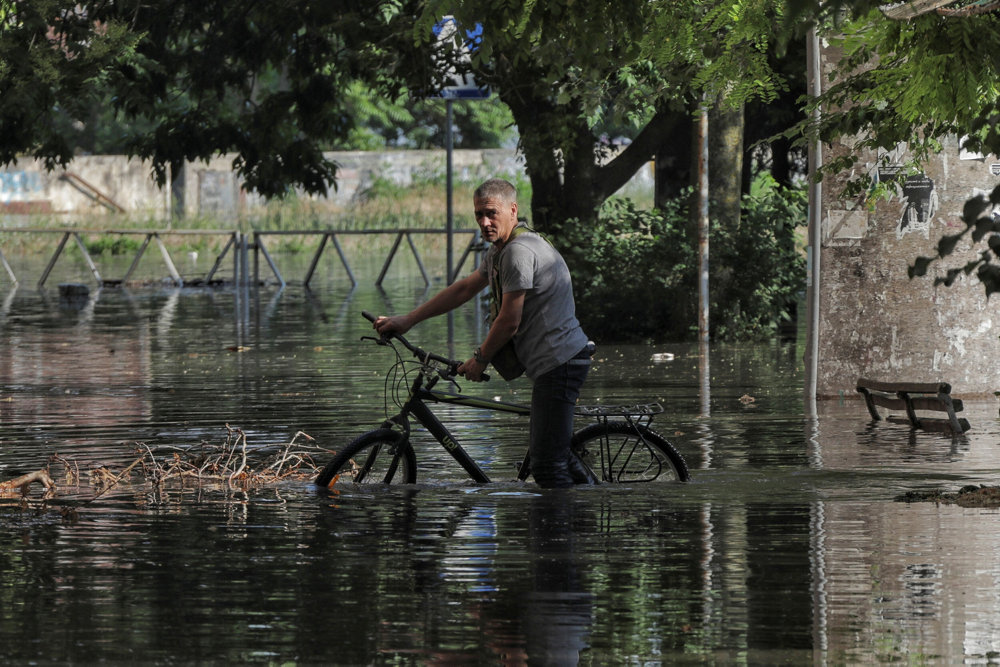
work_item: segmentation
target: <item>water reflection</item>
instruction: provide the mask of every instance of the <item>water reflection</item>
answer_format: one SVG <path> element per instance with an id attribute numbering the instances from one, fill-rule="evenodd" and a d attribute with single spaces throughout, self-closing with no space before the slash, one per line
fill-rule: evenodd
<path id="1" fill-rule="evenodd" d="M 418 449 L 419 487 L 362 493 L 291 483 L 247 493 L 201 485 L 156 492 L 137 479 L 96 500 L 88 483 L 48 501 L 0 497 L 0 656 L 9 662 L 203 662 L 613 664 L 695 662 L 848 664 L 900 660 L 939 662 L 986 661 L 999 652 L 996 511 L 893 502 L 903 491 L 1000 482 L 996 451 L 1000 434 L 995 401 L 965 401 L 972 430 L 958 439 L 870 421 L 861 401 L 821 401 L 814 418 L 803 419 L 800 352 L 793 343 L 746 346 L 656 346 L 670 361 L 652 362 L 649 346 L 602 344 L 584 392 L 586 402 L 622 403 L 658 400 L 668 408 L 652 425 L 686 455 L 695 479 L 670 488 L 600 488 L 549 493 L 511 480 L 524 446 L 524 422 L 493 413 L 457 412 L 456 436 L 471 443 L 496 484 L 471 486 L 444 451 Z M 222 441 L 226 423 L 243 428 L 252 444 L 285 443 L 299 430 L 334 448 L 385 418 L 384 381 L 392 355 L 359 339 L 371 330 L 359 311 L 400 312 L 427 298 L 420 278 L 383 291 L 333 282 L 311 291 L 294 287 L 253 293 L 243 303 L 225 289 L 94 290 L 84 308 L 63 308 L 55 298 L 19 288 L 4 294 L 0 323 L 0 478 L 36 469 L 55 451 L 88 465 L 128 465 L 137 440 L 156 446 Z M 472 308 L 414 329 L 414 342 L 458 356 L 482 336 L 482 318 Z M 523 380 L 462 389 L 523 401 L 529 385 Z M 66 521 L 60 509 L 78 507 L 77 521 Z"/>

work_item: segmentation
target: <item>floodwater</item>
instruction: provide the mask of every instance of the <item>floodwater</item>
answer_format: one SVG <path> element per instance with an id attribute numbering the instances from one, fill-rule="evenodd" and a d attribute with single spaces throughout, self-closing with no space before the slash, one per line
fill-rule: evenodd
<path id="1" fill-rule="evenodd" d="M 65 484 L 47 501 L 36 485 L 28 501 L 0 499 L 0 661 L 17 664 L 165 663 L 368 664 L 739 664 L 980 663 L 1000 660 L 1000 512 L 895 500 L 905 491 L 1000 483 L 997 401 L 967 402 L 972 431 L 957 439 L 871 420 L 854 396 L 820 403 L 818 420 L 803 418 L 801 349 L 794 343 L 711 347 L 707 360 L 689 345 L 618 345 L 602 343 L 582 401 L 608 404 L 659 401 L 667 408 L 653 425 L 684 454 L 693 472 L 690 484 L 544 491 L 513 481 L 526 424 L 514 417 L 454 409 L 445 412 L 455 433 L 496 482 L 475 486 L 449 457 L 426 440 L 418 447 L 419 483 L 413 488 L 324 490 L 294 479 L 246 492 L 215 485 L 156 492 L 138 475 L 98 496 L 88 482 Z M 390 350 L 361 339 L 371 331 L 360 311 L 401 312 L 428 296 L 422 282 L 401 269 L 378 291 L 362 270 L 356 290 L 332 269 L 314 289 L 265 287 L 245 298 L 233 289 L 97 289 L 82 303 L 61 302 L 56 289 L 0 288 L 0 479 L 37 470 L 55 453 L 87 470 L 100 465 L 119 472 L 135 459 L 138 442 L 152 448 L 225 442 L 230 428 L 242 430 L 250 447 L 283 445 L 305 432 L 320 446 L 335 450 L 385 417 L 385 381 L 393 359 Z M 415 328 L 413 342 L 456 356 L 468 354 L 483 333 L 472 309 Z M 525 401 L 530 386 L 523 380 L 462 386 L 462 391 Z"/>

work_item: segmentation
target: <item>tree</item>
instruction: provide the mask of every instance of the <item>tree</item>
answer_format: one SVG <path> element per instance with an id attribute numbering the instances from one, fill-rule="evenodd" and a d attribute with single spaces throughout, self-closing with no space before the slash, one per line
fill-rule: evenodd
<path id="1" fill-rule="evenodd" d="M 322 193 L 336 181 L 336 166 L 322 156 L 322 147 L 348 139 L 355 125 L 349 110 L 351 84 L 360 80 L 376 94 L 395 99 L 402 87 L 394 71 L 413 62 L 412 45 L 398 40 L 399 34 L 410 34 L 414 10 L 404 11 L 403 0 L 316 3 L 305 0 L 255 0 L 251 2 L 174 0 L 146 4 L 137 0 L 97 1 L 48 0 L 44 2 L 5 2 L 0 41 L 0 163 L 7 164 L 26 154 L 43 160 L 51 168 L 69 162 L 73 145 L 64 127 L 86 122 L 91 109 L 104 98 L 135 129 L 123 142 L 129 153 L 149 160 L 161 184 L 169 168 L 222 153 L 236 153 L 234 166 L 249 187 L 265 195 L 281 195 L 295 184 L 312 193 Z"/>
<path id="2" fill-rule="evenodd" d="M 88 126 L 93 108 L 103 100 L 134 129 L 122 141 L 128 153 L 150 160 L 161 183 L 170 168 L 221 153 L 236 154 L 234 166 L 248 187 L 265 195 L 280 195 L 294 185 L 317 194 L 336 184 L 336 166 L 322 156 L 323 149 L 359 140 L 360 102 L 377 100 L 367 111 L 407 95 L 433 94 L 442 82 L 441 62 L 461 68 L 458 49 L 436 44 L 431 28 L 443 15 L 454 12 L 462 25 L 486 27 L 470 68 L 508 106 L 518 129 L 533 192 L 532 221 L 542 229 L 556 229 L 568 220 L 592 221 L 600 204 L 648 161 L 707 95 L 733 108 L 754 97 L 770 99 L 782 86 L 768 66 L 766 52 L 782 7 L 779 0 L 624 0 L 620 3 L 586 0 L 510 3 L 505 0 L 468 0 L 456 8 L 443 0 L 344 0 L 333 4 L 301 0 L 166 0 L 154 3 L 126 0 L 7 2 L 0 42 L 0 164 L 27 154 L 61 166 L 73 156 L 67 127 Z M 619 152 L 599 135 L 608 124 L 634 127 L 633 142 Z M 362 101 L 356 91 L 371 91 L 373 97 Z"/>
<path id="3" fill-rule="evenodd" d="M 683 124 L 691 122 L 691 115 L 705 94 L 735 108 L 752 96 L 770 98 L 780 86 L 767 64 L 766 51 L 781 5 L 769 0 L 629 0 L 613 4 L 597 0 L 509 3 L 499 0 L 471 0 L 453 12 L 461 25 L 483 24 L 482 40 L 470 64 L 477 80 L 489 85 L 511 110 L 520 133 L 520 145 L 532 185 L 532 220 L 542 231 L 556 231 L 569 220 L 593 221 L 600 204 L 631 178 Z M 631 143 L 618 152 L 602 137 L 599 128 L 610 120 L 627 122 L 635 130 Z M 430 0 L 417 27 L 428 34 L 434 18 L 451 11 L 449 2 Z"/>

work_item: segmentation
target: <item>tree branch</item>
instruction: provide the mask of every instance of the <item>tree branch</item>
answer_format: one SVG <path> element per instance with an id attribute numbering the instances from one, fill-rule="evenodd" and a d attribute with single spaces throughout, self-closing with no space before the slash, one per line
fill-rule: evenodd
<path id="1" fill-rule="evenodd" d="M 654 158 L 661 145 L 667 141 L 681 122 L 690 119 L 686 113 L 668 110 L 662 110 L 657 112 L 633 141 L 614 158 L 599 168 L 599 182 L 603 198 L 611 195 L 627 183 L 642 166 Z"/>
<path id="2" fill-rule="evenodd" d="M 8 481 L 0 482 L 0 493 L 9 493 L 19 489 L 21 490 L 22 494 L 27 494 L 28 488 L 32 483 L 37 482 L 41 483 L 47 491 L 53 491 L 57 488 L 56 485 L 50 477 L 46 469 L 41 469 L 34 472 L 26 474 Z"/>

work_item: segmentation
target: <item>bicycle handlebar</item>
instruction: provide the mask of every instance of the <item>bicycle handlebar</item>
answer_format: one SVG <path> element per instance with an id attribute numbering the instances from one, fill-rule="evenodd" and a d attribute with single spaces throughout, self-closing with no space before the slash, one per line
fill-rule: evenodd
<path id="1" fill-rule="evenodd" d="M 397 340 L 417 358 L 423 361 L 435 361 L 447 365 L 447 375 L 449 379 L 456 376 L 458 368 L 463 362 L 447 358 L 437 354 L 429 352 L 417 346 L 410 343 L 402 334 L 393 333 L 386 336 L 380 334 L 383 341 L 393 338 Z M 363 310 L 362 315 L 367 319 L 373 323 L 376 321 L 377 317 L 371 313 Z M 489 380 L 489 375 L 483 373 L 482 377 L 484 381 Z"/>

